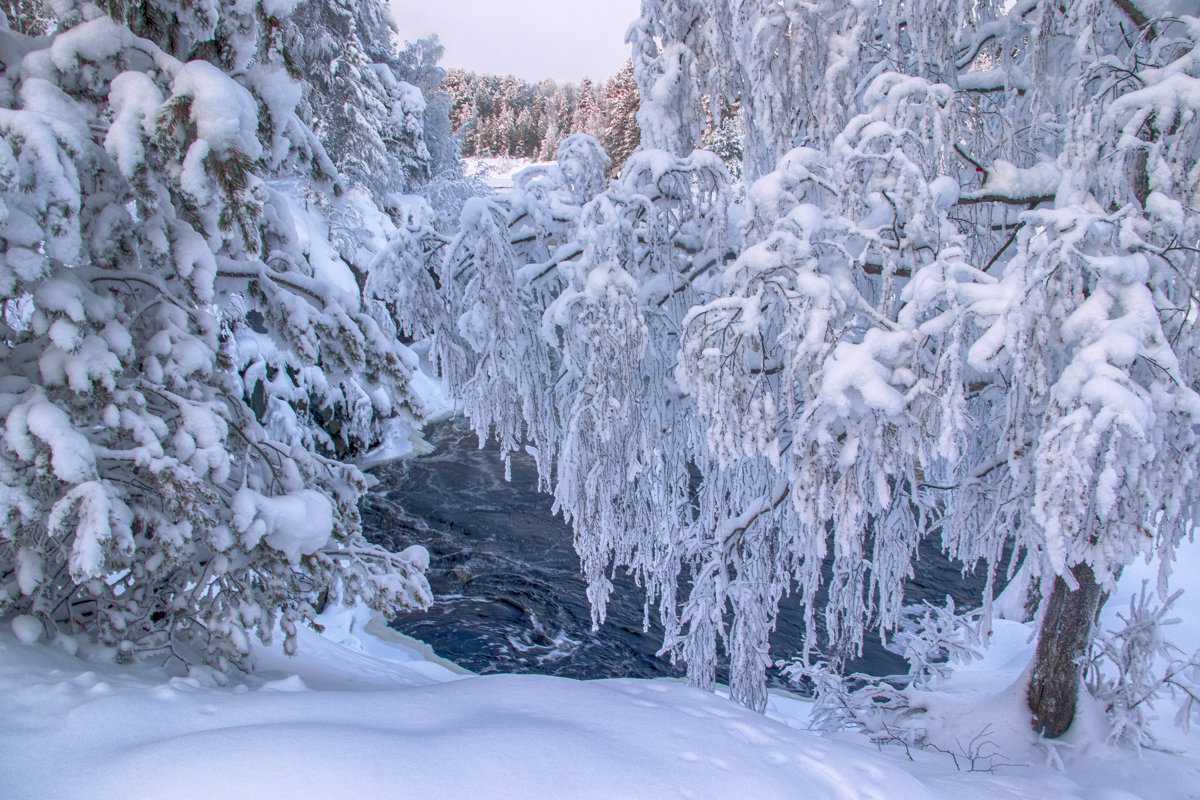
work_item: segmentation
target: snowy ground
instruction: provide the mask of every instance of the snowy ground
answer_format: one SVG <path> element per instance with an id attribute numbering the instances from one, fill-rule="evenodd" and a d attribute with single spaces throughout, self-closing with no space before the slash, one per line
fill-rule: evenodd
<path id="1" fill-rule="evenodd" d="M 511 157 L 473 157 L 462 159 L 467 176 L 477 176 L 481 178 L 498 193 L 513 189 L 513 177 L 521 170 L 540 163 L 533 159 L 527 159 Z"/>
<path id="2" fill-rule="evenodd" d="M 117 667 L 97 653 L 68 654 L 61 643 L 25 645 L 5 629 L 0 635 L 0 795 L 8 800 L 136 798 L 668 798 L 1008 798 L 1155 799 L 1200 798 L 1200 738 L 1173 734 L 1174 754 L 1144 751 L 1141 756 L 1103 743 L 1103 728 L 1094 709 L 1051 751 L 1030 734 L 1015 684 L 1029 658 L 1028 628 L 1000 620 L 987 658 L 959 672 L 927 714 L 948 749 L 968 750 L 970 738 L 989 725 L 990 773 L 973 773 L 944 753 L 874 746 L 852 734 L 822 737 L 804 730 L 809 704 L 781 694 L 772 695 L 768 717 L 755 716 L 723 699 L 671 681 L 610 680 L 583 682 L 539 676 L 470 676 L 434 659 L 360 610 L 326 613 L 324 634 L 304 630 L 300 656 L 291 659 L 268 647 L 259 651 L 260 671 L 220 688 L 202 673 L 174 677 L 161 667 Z"/>

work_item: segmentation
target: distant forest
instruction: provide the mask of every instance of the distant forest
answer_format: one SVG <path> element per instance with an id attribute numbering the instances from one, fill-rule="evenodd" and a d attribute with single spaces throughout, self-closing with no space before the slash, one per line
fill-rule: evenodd
<path id="1" fill-rule="evenodd" d="M 639 101 L 631 63 L 627 62 L 616 75 L 602 84 L 596 84 L 586 77 L 578 84 L 546 80 L 530 83 L 514 77 L 482 74 L 461 70 L 450 70 L 442 84 L 452 100 L 450 120 L 461 141 L 462 156 L 509 156 L 553 161 L 561 141 L 570 134 L 580 132 L 591 134 L 601 141 L 611 158 L 614 171 L 622 165 L 639 144 L 640 134 L 636 117 Z"/>

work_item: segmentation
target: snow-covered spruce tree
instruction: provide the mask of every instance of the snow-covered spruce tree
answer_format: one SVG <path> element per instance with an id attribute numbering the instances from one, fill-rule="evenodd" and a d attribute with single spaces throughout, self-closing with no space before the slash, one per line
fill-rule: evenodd
<path id="1" fill-rule="evenodd" d="M 400 80 L 420 90 L 424 100 L 423 128 L 425 149 L 428 153 L 427 169 L 429 177 L 424 183 L 409 183 L 409 192 L 424 191 L 438 197 L 446 196 L 450 203 L 437 203 L 439 213 L 457 212 L 466 193 L 460 184 L 463 173 L 458 144 L 454 137 L 450 116 L 452 99 L 442 84 L 448 73 L 439 63 L 444 50 L 434 35 L 414 42 L 406 42 L 397 52 L 393 61 Z"/>
<path id="2" fill-rule="evenodd" d="M 727 103 L 722 103 L 720 108 L 708 107 L 708 124 L 701 141 L 703 149 L 713 152 L 721 158 L 734 179 L 740 178 L 743 158 L 742 145 L 745 134 L 742 118 L 736 107 L 729 107 Z"/>
<path id="3" fill-rule="evenodd" d="M 636 116 L 639 103 L 639 97 L 631 60 L 627 61 L 614 77 L 605 85 L 604 94 L 607 122 L 602 141 L 611 160 L 610 174 L 620 174 L 621 169 L 641 142 Z"/>
<path id="4" fill-rule="evenodd" d="M 290 74 L 302 74 L 297 116 L 312 127 L 337 171 L 337 181 L 327 186 L 309 187 L 296 183 L 286 192 L 293 197 L 292 213 L 315 232 L 307 257 L 316 269 L 350 293 L 364 293 L 363 306 L 389 340 L 396 338 L 395 320 L 408 320 L 409 293 L 421 287 L 394 280 L 394 261 L 415 258 L 427 264 L 431 253 L 443 242 L 433 229 L 440 221 L 425 198 L 434 194 L 441 213 L 456 216 L 465 184 L 449 130 L 448 103 L 438 87 L 445 73 L 436 65 L 441 51 L 435 40 L 423 40 L 397 50 L 394 25 L 386 6 L 377 0 L 345 4 L 334 0 L 307 0 L 270 31 L 272 41 L 278 41 L 282 62 Z M 252 384 L 262 380 L 263 372 L 283 373 L 299 386 L 292 404 L 299 415 L 308 415 L 323 433 L 322 451 L 341 457 L 358 454 L 409 427 L 412 420 L 403 394 L 394 396 L 351 379 L 305 385 L 307 373 L 269 349 L 250 349 Z"/>
<path id="5" fill-rule="evenodd" d="M 424 140 L 425 97 L 419 88 L 401 78 L 394 39 L 395 28 L 386 4 L 378 2 L 350 2 L 346 0 L 304 0 L 285 20 L 283 57 L 291 73 L 305 78 L 306 116 L 340 173 L 349 181 L 368 188 L 379 202 L 389 193 L 414 189 L 429 176 L 431 158 Z"/>
<path id="6" fill-rule="evenodd" d="M 356 506 L 365 484 L 357 469 L 317 454 L 326 433 L 299 409 L 324 387 L 356 385 L 365 397 L 364 415 L 385 416 L 406 401 L 411 364 L 384 321 L 368 312 L 354 286 L 329 282 L 333 263 L 316 216 L 300 215 L 306 193 L 331 192 L 336 175 L 318 140 L 295 114 L 301 90 L 285 72 L 275 36 L 288 4 L 116 4 L 107 9 L 63 0 L 54 4 L 59 30 L 37 41 L 6 30 L 0 100 L 3 259 L 0 266 L 5 374 L 0 390 L 0 613 L 33 615 L 49 631 L 94 633 L 124 658 L 160 654 L 227 667 L 246 663 L 252 635 L 269 640 L 278 623 L 289 651 L 318 591 L 329 589 L 388 612 L 429 602 L 421 547 L 393 555 L 362 540 Z M 262 371 L 255 374 L 253 352 L 266 354 Z"/>
<path id="7" fill-rule="evenodd" d="M 556 87 L 547 98 L 545 115 L 546 129 L 542 139 L 542 145 L 536 157 L 543 162 L 553 160 L 562 141 L 570 132 L 570 125 L 575 103 L 574 84 L 565 84 Z"/>

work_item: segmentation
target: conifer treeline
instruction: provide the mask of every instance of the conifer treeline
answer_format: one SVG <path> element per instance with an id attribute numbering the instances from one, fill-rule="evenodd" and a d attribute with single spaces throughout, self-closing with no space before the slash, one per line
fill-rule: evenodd
<path id="1" fill-rule="evenodd" d="M 586 77 L 577 85 L 546 80 L 532 84 L 512 76 L 485 75 L 463 70 L 451 70 L 442 85 L 452 100 L 451 123 L 460 138 L 463 156 L 507 156 L 553 160 L 560 142 L 571 133 L 583 132 L 597 137 L 609 152 L 614 170 L 623 164 L 640 142 L 640 134 L 636 119 L 639 100 L 631 62 L 627 63 L 614 77 L 599 86 Z"/>

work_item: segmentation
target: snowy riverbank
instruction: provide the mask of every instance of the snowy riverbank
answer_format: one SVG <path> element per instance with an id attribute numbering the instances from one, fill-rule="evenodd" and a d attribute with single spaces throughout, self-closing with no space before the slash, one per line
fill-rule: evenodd
<path id="1" fill-rule="evenodd" d="M 1031 655 L 1031 626 L 997 620 L 986 657 L 959 669 L 944 688 L 928 696 L 930 737 L 951 753 L 874 745 L 858 734 L 819 735 L 807 730 L 811 703 L 775 691 L 765 717 L 672 680 L 573 680 L 533 675 L 472 676 L 360 609 L 333 609 L 321 616 L 322 632 L 301 629 L 299 655 L 292 659 L 277 648 L 257 647 L 258 672 L 219 686 L 201 669 L 186 677 L 151 665 L 117 666 L 104 654 L 71 642 L 25 644 L 0 624 L 0 797 L 6 800 L 369 798 L 784 798 L 926 800 L 971 798 L 1073 800 L 1192 800 L 1200 797 L 1200 736 L 1171 729 L 1172 707 L 1161 707 L 1158 735 L 1177 752 L 1134 752 L 1107 744 L 1101 711 L 1085 706 L 1075 730 L 1049 748 L 1029 729 L 1019 682 Z M 1170 632 L 1188 653 L 1200 646 L 1200 545 L 1184 545 L 1173 582 L 1188 591 L 1174 609 L 1185 621 Z M 1109 628 L 1153 567 L 1139 564 L 1125 570 L 1121 591 L 1104 610 Z M 441 415 L 453 408 L 439 384 L 423 374 L 418 390 L 426 406 Z M 418 437 L 406 431 L 381 458 L 407 455 Z M 964 758 L 975 747 L 977 770 Z"/>
<path id="2" fill-rule="evenodd" d="M 987 656 L 958 670 L 946 687 L 928 697 L 930 737 L 955 754 L 875 745 L 855 733 L 823 737 L 807 730 L 810 703 L 775 692 L 765 717 L 672 680 L 572 680 L 532 675 L 474 676 L 436 657 L 427 646 L 400 636 L 362 608 L 332 610 L 321 617 L 323 633 L 302 629 L 298 657 L 286 657 L 279 648 L 257 648 L 258 671 L 219 687 L 203 670 L 185 677 L 150 665 L 116 666 L 102 653 L 76 649 L 75 642 L 25 644 L 0 623 L 0 797 L 6 800 L 361 798 L 785 798 L 923 800 L 972 798 L 1074 800 L 1190 800 L 1200 797 L 1200 736 L 1171 729 L 1172 708 L 1163 703 L 1158 735 L 1178 752 L 1134 752 L 1107 744 L 1101 711 L 1085 707 L 1077 728 L 1052 748 L 1040 743 L 1030 730 L 1018 683 L 1031 655 L 1031 627 L 997 619 Z M 1174 609 L 1185 621 L 1170 632 L 1189 653 L 1200 645 L 1200 545 L 1185 545 L 1173 581 L 1188 590 Z M 1126 569 L 1119 594 L 1105 608 L 1105 624 L 1111 626 L 1153 567 L 1139 564 Z M 418 389 L 425 405 L 443 415 L 453 407 L 438 383 L 424 375 Z M 406 431 L 380 459 L 407 455 L 417 437 Z M 986 731 L 974 744 L 979 772 L 969 772 L 973 737 Z"/>
<path id="3" fill-rule="evenodd" d="M 963 669 L 931 702 L 929 721 L 951 750 L 985 728 L 996 757 L 975 764 L 995 771 L 975 774 L 944 753 L 875 746 L 852 734 L 823 737 L 804 730 L 810 704 L 775 693 L 766 718 L 673 681 L 608 680 L 584 682 L 530 675 L 470 676 L 428 659 L 361 610 L 326 613 L 323 634 L 305 630 L 295 659 L 261 648 L 259 672 L 220 687 L 201 672 L 183 678 L 151 666 L 118 667 L 96 653 L 69 655 L 60 645 L 24 644 L 6 630 L 0 634 L 0 773 L 8 800 L 136 798 L 402 798 L 431 797 L 556 798 L 782 798 L 802 795 L 815 798 L 1047 798 L 1177 800 L 1200 797 L 1200 738 L 1168 733 L 1175 754 L 1119 749 L 1106 743 L 1097 710 L 1086 710 L 1078 727 L 1051 749 L 1037 742 L 1026 723 L 1016 682 L 1029 657 L 1028 628 L 999 620 L 986 658 Z"/>

